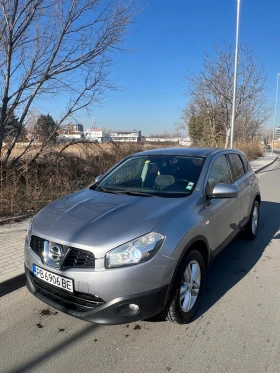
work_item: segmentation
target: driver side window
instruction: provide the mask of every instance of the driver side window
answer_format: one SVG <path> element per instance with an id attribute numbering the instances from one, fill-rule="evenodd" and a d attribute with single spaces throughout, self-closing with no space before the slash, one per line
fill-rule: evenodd
<path id="1" fill-rule="evenodd" d="M 207 182 L 207 193 L 211 195 L 216 184 L 222 183 L 223 184 L 232 184 L 232 178 L 230 168 L 227 159 L 225 155 L 222 155 L 217 158 L 214 162 L 211 169 Z"/>

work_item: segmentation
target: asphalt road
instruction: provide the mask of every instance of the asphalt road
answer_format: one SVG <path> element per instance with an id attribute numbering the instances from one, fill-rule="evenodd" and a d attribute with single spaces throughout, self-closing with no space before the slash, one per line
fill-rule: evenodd
<path id="1" fill-rule="evenodd" d="M 259 372 L 280 373 L 280 367 L 280 229 L 280 159 L 258 175 L 262 192 L 261 223 L 258 239 L 252 242 L 244 241 L 240 236 L 215 260 L 208 272 L 207 287 L 199 313 L 191 324 L 181 326 L 166 322 L 141 322 L 134 324 L 119 326 L 98 326 L 86 323 L 54 311 L 29 294 L 25 287 L 0 298 L 0 373 L 37 372 L 51 373 L 104 372 L 122 373 L 127 372 L 190 372 L 194 373 Z"/>

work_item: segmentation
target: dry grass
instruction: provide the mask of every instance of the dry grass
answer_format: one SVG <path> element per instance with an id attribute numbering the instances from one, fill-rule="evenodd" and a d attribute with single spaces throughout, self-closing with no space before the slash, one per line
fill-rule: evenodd
<path id="1" fill-rule="evenodd" d="M 68 154 L 72 154 L 83 158 L 91 155 L 104 154 L 104 152 L 110 153 L 121 147 L 123 152 L 126 152 L 130 150 L 134 151 L 150 149 L 162 147 L 182 147 L 176 143 L 162 143 L 158 144 L 148 143 L 117 143 L 111 142 L 106 144 L 90 143 L 82 143 L 72 144 L 64 150 L 66 144 L 61 143 L 47 147 L 42 154 L 46 155 L 50 153 L 58 153 L 62 151 Z M 27 152 L 26 152 L 23 159 L 29 159 L 37 153 L 40 149 L 41 145 L 31 145 Z M 25 149 L 25 146 L 18 146 L 13 149 L 11 156 L 13 158 L 15 158 L 22 154 Z"/>
<path id="2" fill-rule="evenodd" d="M 274 148 L 276 149 L 280 149 L 280 142 L 279 141 L 275 141 L 274 144 Z"/>
<path id="3" fill-rule="evenodd" d="M 167 147 L 167 145 L 159 144 L 133 144 L 129 143 L 123 144 L 110 143 L 108 144 L 75 144 L 61 152 L 64 145 L 58 145 L 53 147 L 34 162 L 26 165 L 26 159 L 16 165 L 10 165 L 4 169 L 0 170 L 1 177 L 0 182 L 0 217 L 4 217 L 20 215 L 24 213 L 35 212 L 51 201 L 62 196 L 83 188 L 89 185 L 94 181 L 95 177 L 105 172 L 117 162 L 130 154 L 145 150 L 163 147 Z M 254 143 L 237 143 L 236 146 L 245 152 L 250 160 L 262 155 L 262 149 L 261 145 Z M 169 147 L 173 147 L 177 144 L 169 144 Z M 37 150 L 33 148 L 32 152 Z M 22 149 L 16 148 L 17 151 Z"/>
<path id="4" fill-rule="evenodd" d="M 250 161 L 259 157 L 263 156 L 263 150 L 264 152 L 263 146 L 261 143 L 252 141 L 246 142 L 237 141 L 235 144 L 235 148 L 240 150 L 244 152 L 246 155 L 249 161 Z"/>

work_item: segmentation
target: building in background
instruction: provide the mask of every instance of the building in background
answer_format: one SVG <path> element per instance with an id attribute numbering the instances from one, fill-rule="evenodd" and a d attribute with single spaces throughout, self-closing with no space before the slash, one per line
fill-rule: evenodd
<path id="1" fill-rule="evenodd" d="M 89 129 L 85 131 L 85 139 L 92 142 L 104 143 L 110 141 L 111 139 L 109 134 L 104 131 L 100 130 L 97 128 L 93 129 Z"/>
<path id="2" fill-rule="evenodd" d="M 111 140 L 115 142 L 141 142 L 141 131 L 139 130 L 134 130 L 130 131 L 112 131 L 110 134 Z"/>
<path id="3" fill-rule="evenodd" d="M 58 142 L 69 141 L 74 141 L 72 140 L 80 141 L 84 139 L 83 129 L 83 125 L 78 123 L 72 124 L 71 123 L 60 127 L 60 129 L 56 131 L 56 138 Z"/>
<path id="4" fill-rule="evenodd" d="M 56 140 L 59 142 L 67 141 L 71 141 L 75 140 L 80 141 L 84 139 L 84 137 L 83 132 L 79 131 L 73 131 L 61 129 L 57 131 L 56 132 Z"/>
<path id="5" fill-rule="evenodd" d="M 186 138 L 181 138 L 179 142 L 179 144 L 183 146 L 187 146 L 187 147 L 192 145 L 192 142 L 190 137 L 184 137 Z"/>
<path id="6" fill-rule="evenodd" d="M 72 131 L 70 132 L 76 131 L 83 132 L 83 125 L 81 124 L 69 124 L 64 126 L 63 127 L 62 125 L 61 130 L 66 131 Z"/>
<path id="7" fill-rule="evenodd" d="M 279 139 L 277 140 L 280 141 L 280 127 L 276 127 L 275 130 L 275 139 Z"/>
<path id="8" fill-rule="evenodd" d="M 153 136 L 151 137 L 146 137 L 146 142 L 161 143 L 176 143 L 183 146 L 191 146 L 192 143 L 190 138 L 188 137 L 182 138 L 184 137 L 175 137 L 161 136 L 157 137 Z"/>
<path id="9" fill-rule="evenodd" d="M 160 137 L 146 137 L 146 142 L 168 142 L 179 143 L 180 139 L 181 138 L 176 138 Z"/>

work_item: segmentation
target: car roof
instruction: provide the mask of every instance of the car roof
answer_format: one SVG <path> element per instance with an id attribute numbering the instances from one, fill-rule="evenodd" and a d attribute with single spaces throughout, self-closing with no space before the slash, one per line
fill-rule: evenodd
<path id="1" fill-rule="evenodd" d="M 134 154 L 135 155 L 182 155 L 191 156 L 202 157 L 206 157 L 211 153 L 215 153 L 221 151 L 225 151 L 225 149 L 213 148 L 191 148 L 181 147 L 183 148 L 177 147 L 179 148 L 164 148 L 149 150 L 141 152 Z"/>

